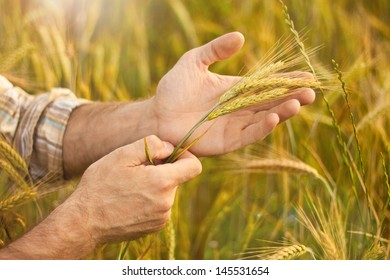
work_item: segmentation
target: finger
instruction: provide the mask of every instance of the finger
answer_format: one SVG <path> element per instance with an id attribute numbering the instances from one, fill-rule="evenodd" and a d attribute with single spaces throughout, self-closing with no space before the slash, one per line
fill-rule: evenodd
<path id="1" fill-rule="evenodd" d="M 310 73 L 309 72 L 297 71 L 293 71 L 291 72 L 281 73 L 277 73 L 269 76 L 274 77 L 278 77 L 295 78 L 302 78 L 310 80 L 314 80 L 314 76 Z"/>
<path id="2" fill-rule="evenodd" d="M 297 94 L 296 94 L 291 97 L 299 101 L 300 105 L 302 106 L 310 104 L 314 102 L 316 96 L 314 90 L 313 90 L 309 88 L 303 88 L 296 90 L 297 92 Z"/>
<path id="3" fill-rule="evenodd" d="M 263 119 L 244 128 L 241 133 L 241 141 L 240 146 L 243 147 L 247 145 L 251 144 L 263 139 L 269 134 L 270 134 L 279 122 L 279 118 L 278 114 L 274 113 L 268 113 Z M 238 148 L 240 147 L 234 147 L 234 149 Z"/>
<path id="4" fill-rule="evenodd" d="M 112 156 L 117 156 L 121 160 L 125 160 L 127 165 L 135 166 L 149 162 L 145 150 L 145 140 L 141 139 L 131 144 L 119 148 L 112 153 Z M 152 135 L 145 138 L 147 143 L 150 156 L 153 160 L 165 159 L 171 154 L 174 148 L 172 144 L 161 140 L 156 136 Z"/>
<path id="5" fill-rule="evenodd" d="M 198 158 L 188 151 L 182 155 L 177 161 L 173 163 L 163 164 L 155 167 L 158 168 L 162 178 L 167 178 L 168 181 L 173 182 L 170 184 L 175 185 L 181 184 L 195 177 L 201 173 L 202 167 L 201 163 Z"/>
<path id="6" fill-rule="evenodd" d="M 193 50 L 196 54 L 197 59 L 203 65 L 207 67 L 213 63 L 217 61 L 224 60 L 230 57 L 236 53 L 240 50 L 244 43 L 244 37 L 241 33 L 237 32 L 232 32 L 219 37 L 208 43 L 200 47 Z"/>
<path id="7" fill-rule="evenodd" d="M 268 112 L 271 113 L 276 113 L 279 117 L 279 122 L 282 122 L 298 114 L 301 106 L 298 100 L 294 99 L 293 100 L 289 100 L 273 108 Z"/>

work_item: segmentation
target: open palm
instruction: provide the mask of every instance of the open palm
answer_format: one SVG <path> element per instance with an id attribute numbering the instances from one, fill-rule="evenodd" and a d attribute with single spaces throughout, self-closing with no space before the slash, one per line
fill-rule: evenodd
<path id="1" fill-rule="evenodd" d="M 173 68 L 159 82 L 156 95 L 153 100 L 153 108 L 157 121 L 157 133 L 159 137 L 174 144 L 178 144 L 183 137 L 192 127 L 217 102 L 220 96 L 241 77 L 225 76 L 210 72 L 208 68 L 212 63 L 229 58 L 241 48 L 244 42 L 243 36 L 237 32 L 232 32 L 220 37 L 198 48 L 191 50 L 182 56 Z M 277 124 L 297 114 L 301 105 L 312 103 L 314 99 L 314 92 L 310 89 L 302 88 L 286 100 L 271 103 L 266 106 L 243 110 L 218 118 L 211 127 L 212 122 L 204 124 L 192 137 L 201 134 L 205 129 L 210 128 L 201 140 L 190 149 L 196 156 L 206 156 L 226 153 L 240 148 L 264 138 L 275 128 Z"/>

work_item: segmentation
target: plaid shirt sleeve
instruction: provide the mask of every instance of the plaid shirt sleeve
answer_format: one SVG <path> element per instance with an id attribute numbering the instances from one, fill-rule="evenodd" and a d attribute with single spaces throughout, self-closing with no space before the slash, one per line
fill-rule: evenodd
<path id="1" fill-rule="evenodd" d="M 12 85 L 8 80 L 0 75 L 0 132 L 9 144 L 10 142 L 29 165 L 31 174 L 34 179 L 38 179 L 49 174 L 50 176 L 63 177 L 63 159 L 62 155 L 63 141 L 64 134 L 69 117 L 73 109 L 88 101 L 81 99 L 77 99 L 75 95 L 68 89 L 57 88 L 48 93 L 43 94 L 36 96 L 29 95 L 21 89 Z"/>

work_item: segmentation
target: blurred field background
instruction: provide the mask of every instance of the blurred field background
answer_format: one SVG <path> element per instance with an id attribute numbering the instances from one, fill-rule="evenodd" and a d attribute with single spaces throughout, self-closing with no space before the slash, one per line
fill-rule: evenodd
<path id="1" fill-rule="evenodd" d="M 224 157 L 203 159 L 203 175 L 179 188 L 172 214 L 172 220 L 165 231 L 132 242 L 125 248 L 124 244 L 103 244 L 88 259 L 114 259 L 120 257 L 128 259 L 231 259 L 246 258 L 353 259 L 390 259 L 390 191 L 388 175 L 389 170 L 390 56 L 390 2 L 386 0 L 359 1 L 347 0 L 332 1 L 322 0 L 285 0 L 297 29 L 307 33 L 305 43 L 308 47 L 322 46 L 314 60 L 332 73 L 332 58 L 339 63 L 346 85 L 351 111 L 335 74 L 337 89 L 326 92 L 326 97 L 334 114 L 339 134 L 321 95 L 317 95 L 315 104 L 302 110 L 299 116 L 281 125 L 261 143 Z M 100 101 L 133 100 L 152 96 L 159 81 L 184 52 L 230 31 L 241 31 L 247 39 L 245 45 L 238 55 L 212 66 L 211 70 L 219 73 L 236 75 L 249 69 L 284 35 L 289 33 L 279 1 L 231 0 L 209 1 L 170 0 L 92 1 L 17 0 L 13 1 L 0 0 L 0 73 L 33 95 L 57 87 L 68 87 L 80 97 Z M 54 188 L 48 181 L 38 186 L 38 197 L 1 212 L 0 247 L 5 245 L 28 230 L 68 196 L 75 186 L 75 182 L 65 183 L 49 195 L 41 196 Z M 0 200 L 12 196 L 16 189 L 8 173 L 3 169 L 0 178 Z M 339 143 L 346 143 L 346 150 L 341 149 Z M 350 119 L 350 111 L 354 116 L 355 126 Z M 333 197 L 327 189 L 336 190 Z M 359 144 L 355 142 L 354 126 Z"/>

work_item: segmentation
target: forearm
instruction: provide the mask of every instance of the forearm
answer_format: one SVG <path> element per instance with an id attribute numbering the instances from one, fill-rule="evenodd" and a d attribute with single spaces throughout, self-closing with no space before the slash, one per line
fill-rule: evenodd
<path id="1" fill-rule="evenodd" d="M 100 103 L 94 103 L 81 106 L 75 109 L 71 115 L 65 132 L 63 148 L 64 172 L 68 177 L 80 174 L 92 163 L 119 147 L 133 142 L 146 136 L 156 133 L 156 124 L 150 104 L 153 99 L 149 99 L 144 101 L 131 103 L 112 103 L 108 104 Z"/>
<path id="2" fill-rule="evenodd" d="M 0 259 L 79 259 L 89 254 L 94 248 L 96 244 L 85 229 L 83 223 L 80 222 L 79 212 L 72 206 L 65 202 L 52 212 L 48 217 L 29 232 L 17 240 L 13 242 L 6 247 L 0 250 Z"/>

